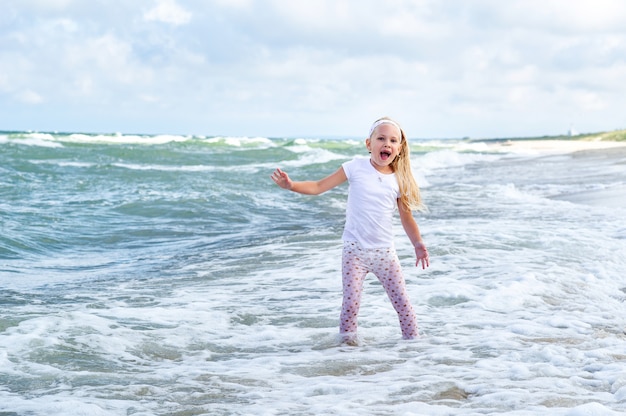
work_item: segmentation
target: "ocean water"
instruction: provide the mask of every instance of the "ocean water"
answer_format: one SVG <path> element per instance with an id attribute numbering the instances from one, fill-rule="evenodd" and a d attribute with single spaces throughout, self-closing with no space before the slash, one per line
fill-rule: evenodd
<path id="1" fill-rule="evenodd" d="M 430 269 L 416 268 L 410 244 L 397 221 L 393 230 L 423 337 L 412 341 L 402 341 L 396 315 L 375 277 L 368 276 L 360 316 L 360 343 L 355 348 L 339 344 L 337 336 L 341 296 L 340 271 L 341 239 L 347 186 L 342 186 L 315 198 L 281 190 L 268 178 L 275 167 L 284 168 L 294 179 L 319 178 L 334 171 L 342 162 L 367 153 L 361 140 L 58 134 L 0 132 L 0 415 L 568 415 L 614 415 L 626 413 L 626 152 L 624 148 L 573 153 L 522 152 L 478 142 L 413 140 L 411 161 L 429 211 L 416 215 L 432 258 Z"/>

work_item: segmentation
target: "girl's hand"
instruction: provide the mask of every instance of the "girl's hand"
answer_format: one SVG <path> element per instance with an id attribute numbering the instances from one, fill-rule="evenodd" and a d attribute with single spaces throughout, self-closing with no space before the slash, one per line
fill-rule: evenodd
<path id="1" fill-rule="evenodd" d="M 284 189 L 291 190 L 293 183 L 286 172 L 282 171 L 279 167 L 273 173 L 270 178 L 280 187 Z"/>
<path id="2" fill-rule="evenodd" d="M 417 260 L 416 263 L 416 267 L 418 267 L 420 263 L 420 261 L 423 269 L 430 266 L 429 265 L 429 254 L 427 249 L 424 243 L 417 243 L 415 246 L 415 251 Z"/>

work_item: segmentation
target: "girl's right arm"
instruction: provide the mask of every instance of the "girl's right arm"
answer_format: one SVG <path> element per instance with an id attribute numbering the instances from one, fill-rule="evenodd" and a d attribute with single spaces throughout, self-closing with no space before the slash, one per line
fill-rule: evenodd
<path id="1" fill-rule="evenodd" d="M 278 168 L 274 172 L 271 177 L 274 182 L 280 187 L 298 193 L 310 195 L 318 195 L 331 189 L 339 185 L 347 180 L 343 167 L 341 167 L 332 174 L 318 181 L 292 181 L 289 177 L 287 173 Z"/>

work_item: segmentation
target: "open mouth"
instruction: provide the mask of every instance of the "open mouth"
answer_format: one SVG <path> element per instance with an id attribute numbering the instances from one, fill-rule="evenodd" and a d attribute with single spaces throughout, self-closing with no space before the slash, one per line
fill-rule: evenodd
<path id="1" fill-rule="evenodd" d="M 391 152 L 387 151 L 381 151 L 380 154 L 380 156 L 382 160 L 386 160 L 390 158 L 391 156 Z"/>

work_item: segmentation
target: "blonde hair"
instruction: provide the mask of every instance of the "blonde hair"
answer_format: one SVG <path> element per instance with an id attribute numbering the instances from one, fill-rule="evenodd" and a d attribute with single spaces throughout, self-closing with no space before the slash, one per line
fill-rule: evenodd
<path id="1" fill-rule="evenodd" d="M 400 200 L 404 208 L 410 211 L 417 210 L 424 211 L 426 208 L 422 201 L 420 193 L 419 187 L 413 175 L 410 162 L 410 149 L 407 138 L 404 131 L 397 122 L 388 117 L 383 117 L 375 121 L 373 125 L 374 127 L 370 132 L 370 139 L 379 125 L 387 122 L 399 128 L 401 134 L 400 149 L 398 156 L 394 159 L 390 165 L 396 175 L 399 187 L 400 195 Z"/>

